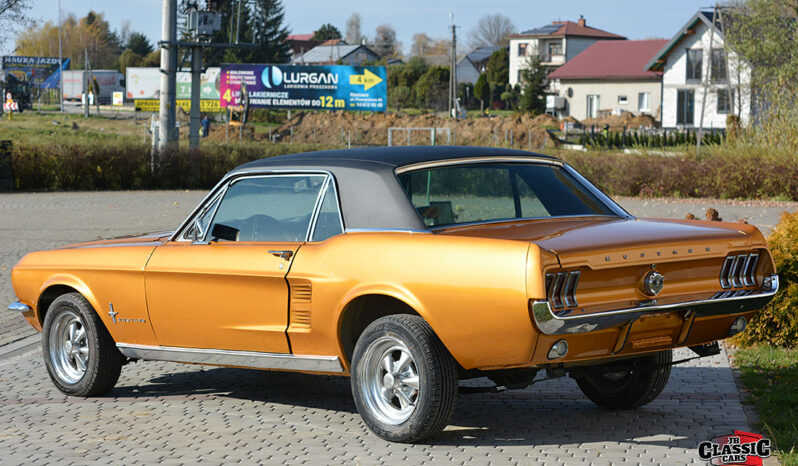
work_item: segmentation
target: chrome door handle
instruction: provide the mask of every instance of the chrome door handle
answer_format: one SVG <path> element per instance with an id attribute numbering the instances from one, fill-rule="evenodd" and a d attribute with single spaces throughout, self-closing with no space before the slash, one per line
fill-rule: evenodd
<path id="1" fill-rule="evenodd" d="M 294 253 L 292 250 L 270 250 L 269 253 L 275 256 L 287 261 L 291 258 Z"/>

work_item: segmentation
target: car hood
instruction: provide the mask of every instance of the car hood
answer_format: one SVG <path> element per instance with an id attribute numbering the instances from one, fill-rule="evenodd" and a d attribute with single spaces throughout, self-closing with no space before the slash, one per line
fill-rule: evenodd
<path id="1" fill-rule="evenodd" d="M 764 238 L 755 226 L 737 223 L 660 219 L 623 219 L 615 217 L 580 217 L 570 218 L 548 219 L 454 227 L 440 232 L 446 234 L 481 237 L 488 237 L 532 242 L 544 249 L 555 252 L 563 265 L 585 263 L 593 268 L 638 263 L 662 262 L 693 257 L 725 255 L 729 250 L 764 246 Z"/>
<path id="2" fill-rule="evenodd" d="M 154 246 L 159 245 L 171 236 L 174 232 L 156 232 L 136 235 L 123 236 L 107 239 L 100 239 L 92 241 L 77 243 L 64 246 L 55 249 L 72 249 L 81 248 L 104 247 L 144 246 L 151 244 Z"/>

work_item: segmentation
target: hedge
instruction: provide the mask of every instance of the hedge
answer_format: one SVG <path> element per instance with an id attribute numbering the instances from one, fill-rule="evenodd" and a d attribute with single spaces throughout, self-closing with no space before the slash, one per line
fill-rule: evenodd
<path id="1" fill-rule="evenodd" d="M 184 148 L 168 150 L 162 153 L 155 171 L 151 170 L 151 160 L 149 147 L 142 144 L 99 144 L 19 145 L 12 147 L 12 161 L 15 189 L 22 191 L 75 190 L 186 189 L 207 189 L 216 184 L 226 172 L 243 163 L 267 157 L 330 148 L 316 145 L 291 144 L 245 145 L 210 145 L 197 151 L 190 151 Z"/>
<path id="2" fill-rule="evenodd" d="M 798 287 L 798 211 L 793 213 L 783 212 L 780 222 L 768 238 L 769 247 L 773 256 L 779 276 L 780 289 L 774 298 L 765 309 L 755 314 L 748 326 L 747 331 L 740 333 L 732 339 L 735 343 L 744 346 L 759 344 L 794 348 L 798 342 Z"/>

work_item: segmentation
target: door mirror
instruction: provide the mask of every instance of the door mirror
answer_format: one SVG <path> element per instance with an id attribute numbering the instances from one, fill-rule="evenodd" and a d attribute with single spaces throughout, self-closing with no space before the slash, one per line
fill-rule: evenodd
<path id="1" fill-rule="evenodd" d="M 202 241 L 202 238 L 204 235 L 201 228 L 201 218 L 194 219 L 191 229 L 191 234 L 192 244 L 210 244 L 206 241 Z"/>

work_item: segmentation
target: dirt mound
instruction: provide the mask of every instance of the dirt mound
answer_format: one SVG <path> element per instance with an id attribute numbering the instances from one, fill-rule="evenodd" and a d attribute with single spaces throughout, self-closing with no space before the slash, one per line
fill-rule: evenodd
<path id="1" fill-rule="evenodd" d="M 610 130 L 617 131 L 627 128 L 636 128 L 641 126 L 646 127 L 657 127 L 657 124 L 653 117 L 646 115 L 642 115 L 634 116 L 632 113 L 624 112 L 620 115 L 611 115 L 599 118 L 589 118 L 582 121 L 582 124 L 587 127 L 595 126 L 598 129 L 602 129 L 606 126 L 609 126 Z"/>
<path id="2" fill-rule="evenodd" d="M 560 121 L 549 115 L 540 115 L 534 118 L 527 115 L 456 120 L 435 115 L 431 113 L 411 116 L 404 114 L 371 114 L 347 112 L 298 112 L 272 132 L 279 134 L 280 140 L 307 143 L 370 145 L 387 145 L 389 128 L 396 128 L 390 132 L 392 145 L 431 144 L 433 130 L 436 144 L 503 146 L 536 150 L 558 142 L 547 132 L 548 128 L 559 128 Z M 210 137 L 215 137 L 212 130 Z"/>

